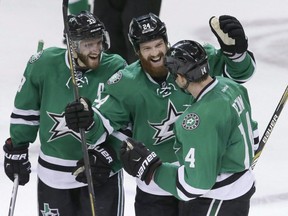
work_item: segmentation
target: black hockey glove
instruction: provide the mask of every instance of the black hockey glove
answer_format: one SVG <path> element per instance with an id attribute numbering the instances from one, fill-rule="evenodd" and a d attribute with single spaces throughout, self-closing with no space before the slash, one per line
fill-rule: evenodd
<path id="1" fill-rule="evenodd" d="M 86 98 L 80 98 L 80 102 L 76 101 L 68 104 L 65 109 L 65 117 L 66 123 L 68 128 L 73 130 L 74 131 L 79 133 L 79 128 L 82 128 L 86 130 L 86 131 L 91 129 L 94 124 L 94 120 L 93 117 L 94 113 L 91 106 L 91 102 Z"/>
<path id="2" fill-rule="evenodd" d="M 93 146 L 89 146 L 88 151 L 89 158 L 93 183 L 96 187 L 102 185 L 108 181 L 110 174 L 112 170 L 111 166 L 114 161 L 114 158 L 116 158 L 116 154 L 113 149 L 111 149 L 104 145 L 97 145 L 96 147 Z M 76 178 L 77 182 L 87 183 L 87 180 L 84 165 L 84 160 L 82 159 L 77 162 L 77 166 L 74 170 L 72 174 L 77 177 Z"/>
<path id="3" fill-rule="evenodd" d="M 211 29 L 214 34 L 217 38 L 223 52 L 223 53 L 229 57 L 236 58 L 233 56 L 237 55 L 242 54 L 247 50 L 248 46 L 248 40 L 246 36 L 243 28 L 240 22 L 234 17 L 227 15 L 223 15 L 218 18 L 214 16 L 210 18 L 209 23 Z"/>
<path id="4" fill-rule="evenodd" d="M 19 185 L 24 185 L 28 182 L 29 182 L 31 170 L 31 165 L 28 159 L 28 144 L 22 147 L 20 147 L 14 148 L 12 143 L 11 138 L 8 138 L 5 143 L 3 147 L 4 153 L 5 151 L 4 166 L 5 172 L 11 181 L 14 181 L 14 174 L 18 174 L 19 178 Z"/>
<path id="5" fill-rule="evenodd" d="M 128 140 L 122 142 L 122 144 L 120 152 L 120 158 L 122 162 L 123 166 L 123 167 L 127 173 L 144 181 L 148 186 L 151 181 L 156 168 L 162 164 L 162 162 L 155 152 L 152 152 L 147 149 L 143 143 L 139 142 L 136 141 L 130 138 L 126 139 Z"/>

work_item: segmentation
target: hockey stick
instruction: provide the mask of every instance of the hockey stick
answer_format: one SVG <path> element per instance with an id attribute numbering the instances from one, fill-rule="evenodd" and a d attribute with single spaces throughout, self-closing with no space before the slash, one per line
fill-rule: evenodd
<path id="1" fill-rule="evenodd" d="M 18 190 L 19 182 L 19 178 L 18 174 L 14 174 L 14 183 L 13 187 L 10 201 L 9 210 L 8 216 L 13 216 L 14 214 L 14 212 L 16 200 Z"/>
<path id="2" fill-rule="evenodd" d="M 288 86 L 286 86 L 286 88 L 278 104 L 268 125 L 265 130 L 263 135 L 259 143 L 259 146 L 255 153 L 251 166 L 253 170 L 260 156 L 271 133 L 278 119 L 285 104 L 287 100 L 288 94 Z"/>
<path id="3" fill-rule="evenodd" d="M 74 58 L 72 57 L 73 53 L 72 43 L 69 37 L 68 22 L 68 1 L 70 0 L 63 0 L 63 2 L 62 7 L 63 11 L 64 31 L 67 42 L 67 49 L 69 60 L 70 66 L 71 78 L 73 83 L 74 97 L 76 101 L 79 101 L 80 99 L 78 86 L 75 78 L 76 72 L 75 67 L 76 69 L 76 66 Z M 89 157 L 87 149 L 86 144 L 85 132 L 83 128 L 79 128 L 81 139 L 82 148 L 84 163 L 85 172 L 87 180 L 89 196 L 91 208 L 92 216 L 96 216 L 95 211 L 95 197 L 92 178 Z"/>
<path id="4" fill-rule="evenodd" d="M 38 42 L 37 51 L 38 52 L 42 51 L 44 46 L 44 41 L 43 40 L 39 40 Z"/>

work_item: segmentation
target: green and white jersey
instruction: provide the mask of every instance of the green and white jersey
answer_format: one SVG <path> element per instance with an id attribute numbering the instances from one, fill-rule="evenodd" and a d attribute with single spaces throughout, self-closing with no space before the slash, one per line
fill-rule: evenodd
<path id="1" fill-rule="evenodd" d="M 253 157 L 253 150 L 254 140 L 258 139 L 257 123 L 252 120 L 250 103 L 246 89 L 242 86 L 226 78 L 220 77 L 216 78 L 200 94 L 191 105 L 178 119 L 175 124 L 174 130 L 176 137 L 174 147 L 178 159 L 180 163 L 180 167 L 165 163 L 155 172 L 154 179 L 158 185 L 178 198 L 184 200 L 192 199 L 200 196 L 223 200 L 233 199 L 241 196 L 247 192 L 251 188 L 254 183 L 254 177 L 250 168 Z"/>
<path id="2" fill-rule="evenodd" d="M 102 143 L 106 135 L 127 125 L 132 123 L 133 138 L 142 142 L 152 151 L 155 151 L 162 161 L 172 163 L 177 162 L 174 146 L 175 137 L 173 131 L 174 123 L 181 114 L 191 105 L 193 98 L 179 89 L 172 76 L 168 75 L 167 79 L 163 82 L 159 83 L 155 82 L 142 68 L 140 62 L 137 61 L 113 75 L 108 81 L 102 96 L 103 100 L 94 102 L 94 111 L 99 115 L 94 115 L 95 121 L 95 126 L 87 134 L 87 141 L 91 144 Z M 245 81 L 254 73 L 254 62 L 248 53 L 241 62 L 234 62 L 210 46 L 208 48 L 209 60 L 212 76 L 227 74 L 232 77 L 236 77 L 240 81 Z M 154 194 L 167 195 L 168 193 L 159 188 L 155 185 L 158 189 L 153 188 L 153 182 L 148 186 L 143 182 L 137 180 L 140 188 L 146 192 Z"/>
<path id="3" fill-rule="evenodd" d="M 83 157 L 80 139 L 80 134 L 68 129 L 64 116 L 64 111 L 67 104 L 75 100 L 66 49 L 56 48 L 49 48 L 32 56 L 27 64 L 23 77 L 15 98 L 14 109 L 11 117 L 10 134 L 14 146 L 19 146 L 25 144 L 34 142 L 39 131 L 39 137 L 41 145 L 41 150 L 39 160 L 38 175 L 41 180 L 48 185 L 55 188 L 73 188 L 85 185 L 77 182 L 71 172 L 77 161 Z M 103 53 L 100 66 L 96 70 L 81 71 L 77 71 L 76 79 L 79 89 L 79 95 L 87 98 L 92 101 L 97 100 L 101 100 L 101 93 L 104 89 L 104 85 L 111 75 L 126 66 L 126 61 L 117 55 L 110 55 Z"/>

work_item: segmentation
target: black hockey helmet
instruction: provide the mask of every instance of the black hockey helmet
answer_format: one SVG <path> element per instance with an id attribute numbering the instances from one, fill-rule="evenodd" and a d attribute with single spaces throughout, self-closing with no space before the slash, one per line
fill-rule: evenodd
<path id="1" fill-rule="evenodd" d="M 159 38 L 163 38 L 166 44 L 168 41 L 167 33 L 165 23 L 162 22 L 159 18 L 159 17 L 152 13 L 150 13 L 145 15 L 135 18 L 134 17 L 130 23 L 128 37 L 136 53 L 139 49 L 139 44 L 148 41 Z"/>
<path id="2" fill-rule="evenodd" d="M 208 61 L 207 55 L 203 47 L 197 42 L 189 40 L 183 40 L 178 42 L 171 47 L 166 54 L 165 59 L 165 66 L 176 79 L 177 74 L 182 74 L 188 81 L 193 82 L 197 81 L 209 72 Z"/>
<path id="3" fill-rule="evenodd" d="M 68 18 L 68 26 L 69 36 L 72 41 L 77 41 L 85 39 L 95 38 L 99 37 L 103 37 L 103 46 L 104 50 L 106 50 L 110 48 L 110 40 L 109 35 L 105 28 L 104 24 L 94 15 L 88 11 L 82 11 L 77 15 L 69 15 Z"/>

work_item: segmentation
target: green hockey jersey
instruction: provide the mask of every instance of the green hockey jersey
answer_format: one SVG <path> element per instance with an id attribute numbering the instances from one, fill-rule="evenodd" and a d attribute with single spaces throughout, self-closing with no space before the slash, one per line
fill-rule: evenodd
<path id="1" fill-rule="evenodd" d="M 97 115 L 94 115 L 95 121 L 95 126 L 87 134 L 87 141 L 91 144 L 97 144 L 100 138 L 114 131 L 131 124 L 133 133 L 133 138 L 144 143 L 151 151 L 155 151 L 162 161 L 172 163 L 177 162 L 174 145 L 175 138 L 173 130 L 174 123 L 181 114 L 191 105 L 193 98 L 179 89 L 172 76 L 169 75 L 165 81 L 160 83 L 155 82 L 142 68 L 140 62 L 137 61 L 113 75 L 108 81 L 102 96 L 102 101 L 95 102 L 93 106 Z M 221 51 L 216 50 L 213 46 L 205 46 L 207 51 L 210 68 L 213 76 L 228 76 L 240 82 L 244 82 L 248 80 L 254 72 L 254 62 L 248 52 L 240 62 L 235 62 L 223 55 Z M 148 186 L 143 182 L 137 179 L 138 186 L 145 191 L 153 194 L 168 195 L 168 193 L 159 188 L 153 182 Z"/>
<path id="2" fill-rule="evenodd" d="M 221 200 L 227 200 L 236 198 L 241 196 L 250 190 L 255 180 L 252 172 L 250 168 L 252 162 L 254 141 L 258 139 L 257 123 L 252 120 L 250 103 L 246 89 L 242 86 L 226 78 L 218 77 L 205 88 L 191 105 L 178 119 L 175 124 L 174 130 L 176 137 L 174 147 L 180 167 L 165 163 L 156 170 L 154 177 L 155 182 L 162 188 L 182 200 L 189 200 L 201 196 Z"/>
<path id="3" fill-rule="evenodd" d="M 39 136 L 41 147 L 38 169 L 38 175 L 41 180 L 48 185 L 55 188 L 73 188 L 83 186 L 84 184 L 77 182 L 71 174 L 72 168 L 76 166 L 76 162 L 83 157 L 80 138 L 80 134 L 67 128 L 64 116 L 64 110 L 68 103 L 74 101 L 74 94 L 73 87 L 66 49 L 56 48 L 49 48 L 32 56 L 29 61 L 26 68 L 20 85 L 15 98 L 14 109 L 11 115 L 10 135 L 14 146 L 20 146 L 20 145 L 34 142 L 39 131 Z M 101 100 L 101 93 L 104 89 L 104 85 L 111 75 L 126 66 L 125 60 L 121 57 L 117 55 L 110 55 L 103 53 L 101 57 L 101 62 L 99 67 L 95 70 L 81 71 L 77 71 L 76 77 L 76 81 L 79 88 L 79 95 L 87 98 L 92 101 L 97 100 Z M 108 142 L 119 142 L 119 140 L 110 136 Z"/>

